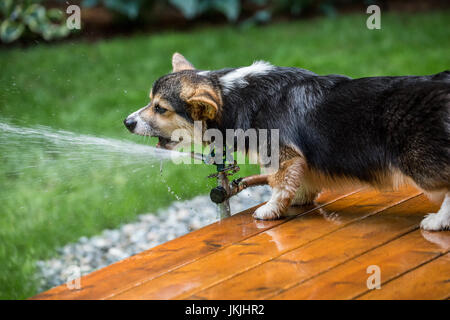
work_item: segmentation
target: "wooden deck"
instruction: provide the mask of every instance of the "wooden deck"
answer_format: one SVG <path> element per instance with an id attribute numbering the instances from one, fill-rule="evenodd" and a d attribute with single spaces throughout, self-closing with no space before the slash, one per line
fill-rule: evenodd
<path id="1" fill-rule="evenodd" d="M 71 290 L 63 285 L 37 295 L 33 299 L 450 299 L 450 232 L 426 232 L 419 229 L 419 223 L 427 212 L 436 212 L 438 208 L 427 200 L 424 195 L 412 188 L 395 192 L 381 193 L 368 188 L 345 193 L 324 192 L 314 206 L 291 208 L 289 217 L 282 220 L 272 221 L 255 221 L 251 215 L 255 208 L 240 213 L 102 269 L 81 278 L 81 289 Z M 367 286 L 367 268 L 372 265 L 379 266 L 381 273 L 381 289 L 369 290 Z"/>

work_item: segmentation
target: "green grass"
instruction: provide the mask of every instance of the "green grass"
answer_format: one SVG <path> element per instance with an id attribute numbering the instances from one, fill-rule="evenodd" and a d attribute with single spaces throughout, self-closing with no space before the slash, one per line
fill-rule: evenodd
<path id="1" fill-rule="evenodd" d="M 320 74 L 339 73 L 355 77 L 382 75 L 428 74 L 450 69 L 450 12 L 416 14 L 382 14 L 382 30 L 368 30 L 365 26 L 366 15 L 345 16 L 334 19 L 318 19 L 243 30 L 231 27 L 199 30 L 187 33 L 166 33 L 152 36 L 140 35 L 94 43 L 68 43 L 57 45 L 39 45 L 26 49 L 13 49 L 0 52 L 0 115 L 12 123 L 31 125 L 39 124 L 81 133 L 125 139 L 143 143 L 143 138 L 128 134 L 123 126 L 122 119 L 129 113 L 146 104 L 148 91 L 153 81 L 170 70 L 170 56 L 175 51 L 181 52 L 199 68 L 208 69 L 246 65 L 257 59 L 264 59 L 278 65 L 303 67 Z M 46 165 L 42 158 L 42 147 L 29 148 L 30 157 L 17 162 L 0 155 L 0 298 L 26 298 L 36 293 L 35 260 L 48 258 L 55 254 L 55 249 L 84 235 L 89 236 L 132 220 L 139 214 L 156 210 L 169 204 L 175 197 L 168 189 L 184 199 L 209 191 L 211 184 L 205 177 L 213 168 L 200 165 L 187 167 L 166 164 L 163 176 L 159 176 L 159 165 L 135 172 L 132 167 L 118 168 L 94 164 L 78 167 L 69 173 L 63 162 L 53 166 Z M 24 164 L 38 166 L 15 173 Z M 19 151 L 12 149 L 7 154 L 20 158 Z M 256 171 L 255 167 L 245 167 L 244 175 Z"/>

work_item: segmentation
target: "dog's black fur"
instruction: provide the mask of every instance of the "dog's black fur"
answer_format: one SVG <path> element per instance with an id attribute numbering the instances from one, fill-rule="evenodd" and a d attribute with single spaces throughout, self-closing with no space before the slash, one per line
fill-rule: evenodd
<path id="1" fill-rule="evenodd" d="M 208 128 L 219 128 L 225 135 L 225 129 L 280 129 L 280 147 L 292 145 L 300 149 L 310 166 L 332 176 L 354 177 L 367 183 L 376 182 L 379 173 L 393 166 L 412 179 L 421 187 L 429 190 L 450 188 L 450 70 L 433 75 L 424 76 L 374 77 L 355 79 L 339 75 L 320 76 L 304 69 L 280 67 L 276 67 L 265 75 L 249 76 L 248 85 L 230 89 L 223 97 L 223 110 L 220 121 L 207 121 Z M 219 77 L 236 69 L 226 69 L 209 72 L 207 76 L 215 87 L 220 87 Z M 181 115 L 190 118 L 182 101 L 177 101 Z M 165 81 L 165 76 L 155 83 L 153 90 L 157 91 Z M 195 81 L 197 71 L 183 71 Z"/>

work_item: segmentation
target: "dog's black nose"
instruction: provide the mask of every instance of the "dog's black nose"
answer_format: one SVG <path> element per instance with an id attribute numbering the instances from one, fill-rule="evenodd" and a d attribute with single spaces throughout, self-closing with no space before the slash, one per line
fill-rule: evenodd
<path id="1" fill-rule="evenodd" d="M 136 126 L 137 122 L 136 120 L 131 118 L 132 119 L 126 118 L 124 121 L 125 126 L 129 129 L 128 130 L 132 132 Z"/>

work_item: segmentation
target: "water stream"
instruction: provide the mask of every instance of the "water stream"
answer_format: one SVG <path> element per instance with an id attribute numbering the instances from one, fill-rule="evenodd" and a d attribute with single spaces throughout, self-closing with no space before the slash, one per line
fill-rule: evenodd
<path id="1" fill-rule="evenodd" d="M 44 162 L 49 162 L 59 160 L 64 160 L 67 166 L 73 166 L 84 165 L 90 162 L 101 162 L 103 166 L 113 165 L 117 166 L 142 165 L 147 165 L 160 161 L 164 161 L 189 155 L 178 152 L 161 149 L 129 141 L 79 134 L 63 130 L 58 130 L 45 126 L 23 127 L 11 124 L 0 122 L 0 158 L 13 161 L 17 164 L 26 164 L 26 168 L 33 165 L 29 163 L 30 158 L 36 158 L 36 152 L 39 148 L 40 155 L 37 157 Z"/>

